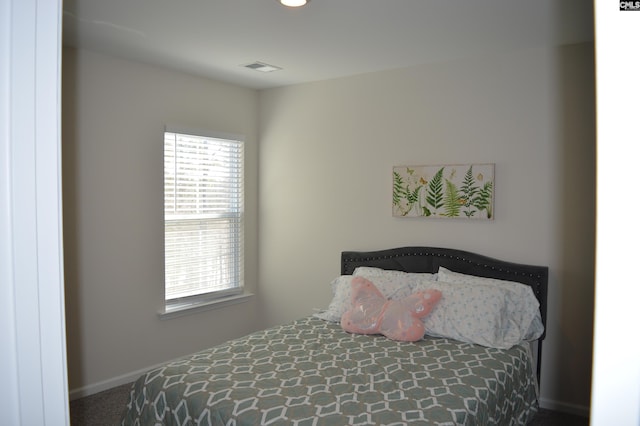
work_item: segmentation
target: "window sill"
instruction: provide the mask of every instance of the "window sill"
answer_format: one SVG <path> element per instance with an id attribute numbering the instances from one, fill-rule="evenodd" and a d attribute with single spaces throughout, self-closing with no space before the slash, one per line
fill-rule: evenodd
<path id="1" fill-rule="evenodd" d="M 218 299 L 208 301 L 179 304 L 166 307 L 161 311 L 157 313 L 161 320 L 169 319 L 192 314 L 199 312 L 215 309 L 246 302 L 253 296 L 253 293 L 242 293 L 242 294 L 230 296 Z"/>

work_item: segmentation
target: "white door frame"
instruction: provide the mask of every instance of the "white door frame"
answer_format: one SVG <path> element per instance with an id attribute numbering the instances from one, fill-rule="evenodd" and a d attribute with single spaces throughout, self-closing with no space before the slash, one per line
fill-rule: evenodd
<path id="1" fill-rule="evenodd" d="M 61 99 L 61 24 L 62 0 L 0 0 L 0 339 L 2 346 L 0 353 L 0 410 L 4 423 L 14 425 L 69 425 L 64 302 L 60 123 Z"/>

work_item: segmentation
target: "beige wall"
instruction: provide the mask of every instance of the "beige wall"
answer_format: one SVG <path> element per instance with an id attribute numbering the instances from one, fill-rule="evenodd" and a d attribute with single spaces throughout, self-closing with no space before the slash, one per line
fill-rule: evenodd
<path id="1" fill-rule="evenodd" d="M 329 282 L 339 273 L 340 250 L 380 249 L 406 245 L 428 245 L 460 248 L 517 262 L 550 266 L 549 325 L 543 355 L 542 394 L 543 404 L 582 413 L 589 404 L 593 297 L 595 180 L 595 133 L 592 43 L 553 49 L 532 49 L 496 56 L 370 74 L 265 91 L 260 93 L 260 172 L 259 176 L 260 286 L 266 324 L 282 323 L 328 305 L 330 298 Z M 391 213 L 391 170 L 394 165 L 473 163 L 495 162 L 495 221 L 474 222 L 392 218 Z"/>
<path id="2" fill-rule="evenodd" d="M 255 292 L 257 280 L 257 92 L 80 50 L 65 49 L 63 53 L 63 115 L 62 126 L 65 273 L 69 378 L 69 386 L 74 397 L 125 381 L 130 373 L 247 333 L 258 327 L 255 298 L 246 303 L 173 319 L 160 320 L 157 313 L 163 306 L 163 219 L 162 148 L 165 123 L 246 136 L 246 184 L 246 287 Z"/>
<path id="3" fill-rule="evenodd" d="M 70 388 L 92 390 L 127 379 L 132 372 L 267 325 L 285 322 L 327 306 L 330 299 L 329 283 L 339 272 L 340 250 L 376 249 L 407 245 L 428 245 L 461 248 L 512 261 L 550 266 L 549 326 L 543 354 L 542 404 L 579 412 L 589 406 L 593 293 L 595 147 L 592 43 L 553 49 L 531 49 L 495 56 L 396 70 L 258 92 L 83 51 L 65 50 L 63 74 L 63 141 L 64 229 Z M 162 306 L 162 236 L 161 139 L 164 122 L 247 135 L 247 286 L 258 295 L 249 303 L 165 321 L 159 320 L 156 313 Z M 391 169 L 393 165 L 463 163 L 489 162 L 496 163 L 496 201 L 494 222 L 471 222 L 391 218 Z"/>

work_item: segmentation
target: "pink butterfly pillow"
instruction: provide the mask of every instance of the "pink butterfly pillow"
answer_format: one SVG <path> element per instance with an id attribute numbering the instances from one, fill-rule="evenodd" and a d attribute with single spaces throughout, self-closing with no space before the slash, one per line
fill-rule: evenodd
<path id="1" fill-rule="evenodd" d="M 427 316 L 442 297 L 440 290 L 430 289 L 417 292 L 400 300 L 387 300 L 372 282 L 363 277 L 355 276 L 351 282 L 351 307 L 341 316 L 341 327 L 348 332 L 362 334 L 381 334 L 391 339 L 401 341 L 416 341 L 423 338 L 425 331 L 424 324 L 420 318 Z"/>

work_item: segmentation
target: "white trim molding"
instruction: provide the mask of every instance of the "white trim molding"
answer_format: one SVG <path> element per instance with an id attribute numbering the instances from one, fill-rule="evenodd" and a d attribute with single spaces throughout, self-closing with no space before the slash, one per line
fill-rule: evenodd
<path id="1" fill-rule="evenodd" d="M 0 410 L 5 424 L 20 425 L 69 424 L 67 381 L 63 270 L 60 120 L 61 102 L 61 0 L 0 0 L 0 83 L 3 95 L 0 99 L 0 212 L 0 253 L 1 305 L 0 338 L 4 344 L 0 355 L 0 377 L 5 385 L 0 396 Z"/>

